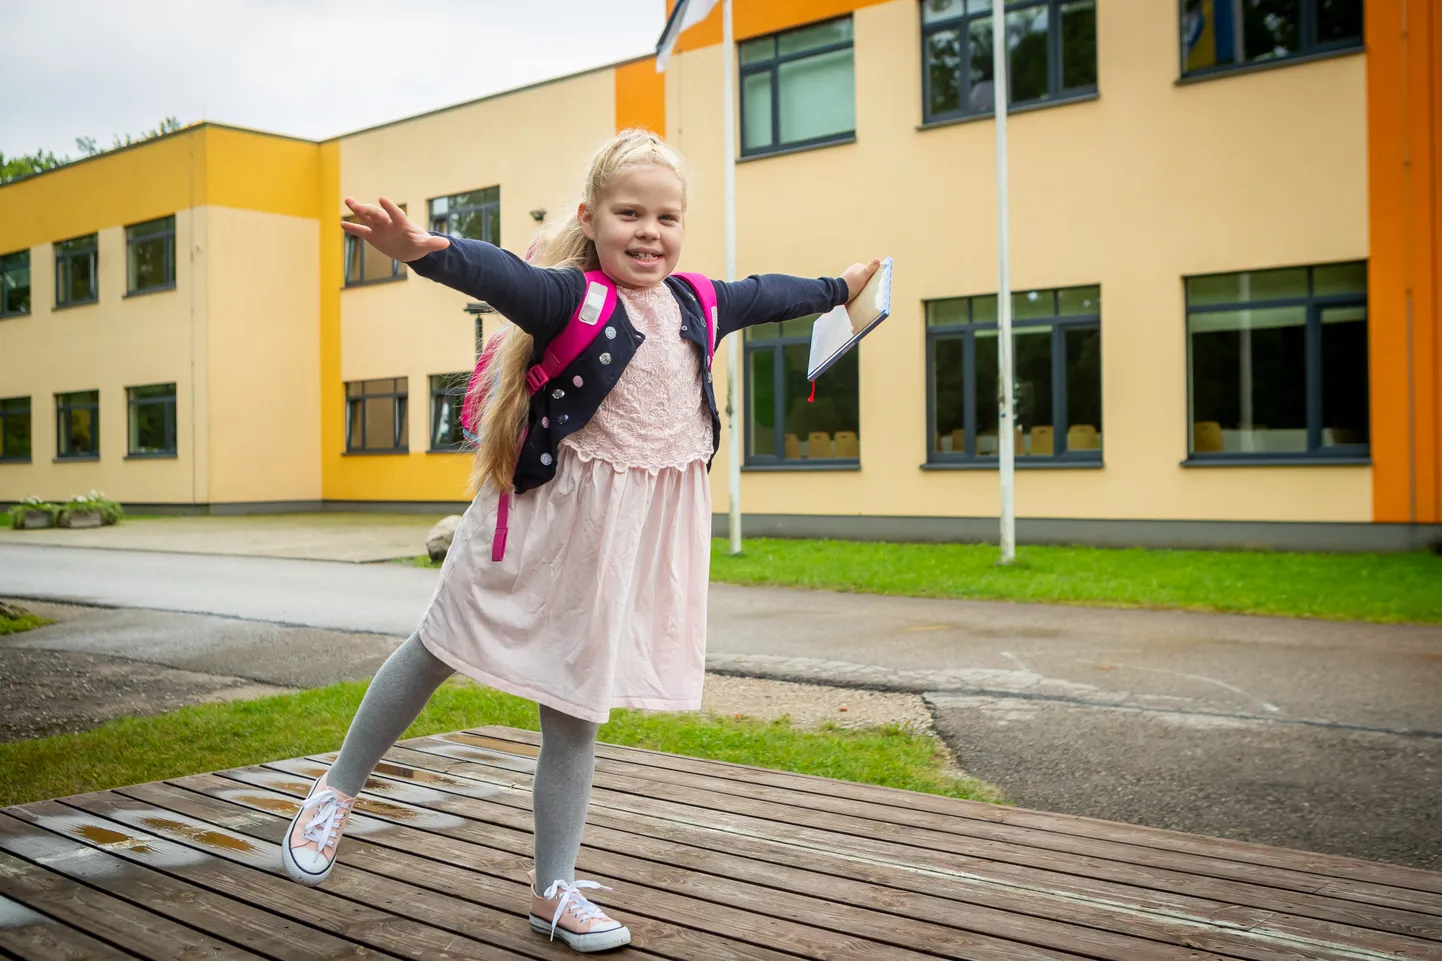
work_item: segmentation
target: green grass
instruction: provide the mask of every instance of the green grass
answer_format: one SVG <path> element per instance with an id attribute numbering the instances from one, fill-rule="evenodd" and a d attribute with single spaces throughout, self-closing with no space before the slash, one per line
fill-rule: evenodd
<path id="1" fill-rule="evenodd" d="M 0 510 L 0 528 L 8 528 L 12 526 L 12 519 L 8 511 L 9 510 Z"/>
<path id="2" fill-rule="evenodd" d="M 778 586 L 893 595 L 1000 600 L 1020 602 L 1175 609 L 1383 622 L 1442 622 L 1442 557 L 1422 553 L 1378 555 L 1021 547 L 1014 567 L 997 566 L 998 548 L 984 545 L 940 544 L 900 544 L 762 539 L 746 540 L 742 556 L 730 557 L 725 539 L 713 541 L 711 580 L 733 584 Z"/>
<path id="3" fill-rule="evenodd" d="M 419 556 L 399 558 L 391 562 L 405 566 L 438 569 L 442 566 L 443 561 L 432 561 L 428 555 L 419 555 Z"/>
<path id="4" fill-rule="evenodd" d="M 348 682 L 299 694 L 188 708 L 162 715 L 116 719 L 88 732 L 0 745 L 0 806 L 328 751 L 338 749 L 368 682 Z M 688 755 L 990 801 L 998 796 L 986 784 L 954 778 L 945 773 L 942 749 L 937 739 L 898 728 L 845 731 L 831 726 L 815 731 L 798 730 L 785 719 L 773 722 L 694 714 L 648 714 L 618 710 L 601 730 L 601 740 Z M 489 725 L 538 730 L 537 708 L 527 701 L 461 681 L 445 683 L 404 736 L 409 737 Z"/>
<path id="5" fill-rule="evenodd" d="M 0 603 L 0 636 L 18 633 L 54 623 L 52 619 L 33 614 L 23 609 Z"/>

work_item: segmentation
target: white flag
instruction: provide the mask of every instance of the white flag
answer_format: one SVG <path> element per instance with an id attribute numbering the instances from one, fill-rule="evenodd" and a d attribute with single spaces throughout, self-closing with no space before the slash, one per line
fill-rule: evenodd
<path id="1" fill-rule="evenodd" d="M 691 27 L 705 20 L 719 0 L 680 0 L 669 17 L 657 47 L 656 60 L 657 72 L 664 72 L 672 50 L 681 34 Z"/>

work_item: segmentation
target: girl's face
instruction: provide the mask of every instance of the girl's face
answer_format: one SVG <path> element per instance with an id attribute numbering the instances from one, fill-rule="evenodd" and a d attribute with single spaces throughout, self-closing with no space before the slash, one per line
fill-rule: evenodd
<path id="1" fill-rule="evenodd" d="M 602 270 L 619 285 L 634 288 L 655 287 L 674 271 L 680 257 L 683 239 L 684 191 L 674 170 L 658 165 L 645 165 L 630 170 L 618 177 L 602 195 L 594 211 L 582 204 L 579 215 L 583 233 L 595 243 Z"/>

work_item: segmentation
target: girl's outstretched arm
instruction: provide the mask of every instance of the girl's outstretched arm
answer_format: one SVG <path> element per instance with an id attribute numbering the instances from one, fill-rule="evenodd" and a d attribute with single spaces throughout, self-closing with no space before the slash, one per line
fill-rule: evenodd
<path id="1" fill-rule="evenodd" d="M 867 264 L 853 264 L 839 277 L 809 279 L 777 274 L 756 275 L 734 283 L 715 282 L 719 314 L 717 341 L 729 334 L 757 324 L 778 322 L 826 312 L 855 298 L 879 267 L 880 261 L 874 260 Z"/>
<path id="2" fill-rule="evenodd" d="M 346 232 L 370 243 L 387 256 L 405 263 L 421 276 L 442 283 L 478 299 L 484 300 L 544 346 L 564 329 L 584 292 L 584 278 L 579 271 L 535 268 L 509 252 L 482 241 L 430 233 L 413 222 L 389 200 L 382 197 L 378 205 L 360 204 L 347 197 L 345 201 L 358 220 L 341 224 Z"/>

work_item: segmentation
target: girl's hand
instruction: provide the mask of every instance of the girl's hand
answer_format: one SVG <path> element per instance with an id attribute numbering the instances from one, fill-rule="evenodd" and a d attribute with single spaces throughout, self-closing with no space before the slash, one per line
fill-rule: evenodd
<path id="1" fill-rule="evenodd" d="M 408 219 L 403 211 L 386 198 L 380 198 L 378 206 L 359 203 L 347 196 L 344 202 L 356 215 L 357 221 L 342 221 L 342 227 L 345 232 L 365 240 L 392 259 L 406 263 L 417 260 L 431 252 L 449 247 L 449 239 L 432 235 Z"/>
<path id="2" fill-rule="evenodd" d="M 870 263 L 866 264 L 857 263 L 846 269 L 841 276 L 848 286 L 848 304 L 856 298 L 861 292 L 880 266 L 880 259 L 873 259 Z"/>

